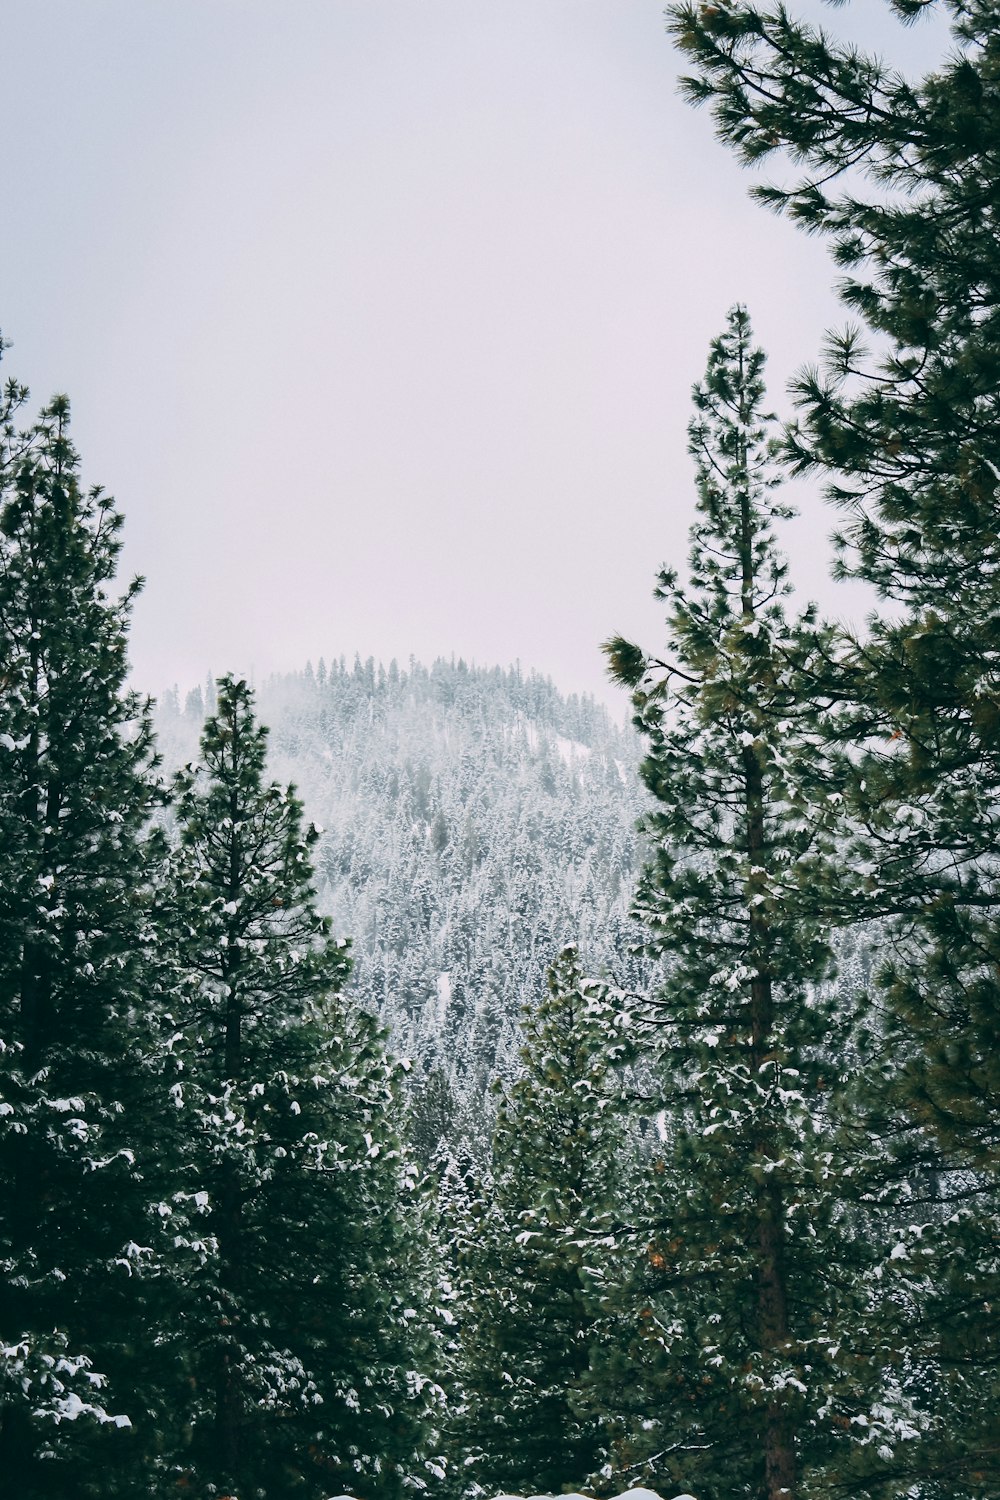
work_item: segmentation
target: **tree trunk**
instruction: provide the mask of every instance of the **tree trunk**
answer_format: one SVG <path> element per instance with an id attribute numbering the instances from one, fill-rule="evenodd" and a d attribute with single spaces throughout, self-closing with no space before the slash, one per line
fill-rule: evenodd
<path id="1" fill-rule="evenodd" d="M 761 1352 L 767 1355 L 786 1346 L 789 1336 L 787 1285 L 784 1261 L 784 1205 L 781 1184 L 770 1172 L 757 1189 L 758 1234 L 756 1247 L 758 1335 Z M 750 909 L 750 959 L 755 971 L 751 984 L 752 1071 L 755 1080 L 771 1048 L 773 1023 L 773 988 L 768 962 L 769 934 L 767 918 L 756 905 Z M 797 1493 L 795 1447 L 786 1402 L 780 1394 L 768 1402 L 765 1418 L 764 1449 L 766 1500 L 795 1500 Z M 747 851 L 751 866 L 764 868 L 766 857 L 763 775 L 756 750 L 749 745 L 742 751 L 745 771 L 747 823 Z M 766 1134 L 762 1131 L 754 1142 L 754 1157 L 758 1162 L 774 1159 Z"/>
<path id="2" fill-rule="evenodd" d="M 242 1476 L 242 1405 L 238 1374 L 238 1348 L 223 1344 L 220 1349 L 216 1383 L 216 1414 L 215 1427 L 222 1469 L 228 1482 L 238 1489 Z"/>

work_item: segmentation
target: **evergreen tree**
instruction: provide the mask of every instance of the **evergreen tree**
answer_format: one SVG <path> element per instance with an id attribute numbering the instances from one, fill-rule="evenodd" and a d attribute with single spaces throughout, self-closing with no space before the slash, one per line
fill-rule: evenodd
<path id="1" fill-rule="evenodd" d="M 350 966 L 347 949 L 316 910 L 310 855 L 319 830 L 302 827 L 301 807 L 292 789 L 265 781 L 266 731 L 254 720 L 252 691 L 229 676 L 218 683 L 218 706 L 202 737 L 203 767 L 182 776 L 178 789 L 179 844 L 174 872 L 181 1001 L 175 1014 L 178 1075 L 172 1092 L 188 1143 L 169 1209 L 179 1306 L 169 1335 L 186 1382 L 175 1393 L 188 1449 L 175 1457 L 178 1484 L 197 1493 L 229 1492 L 235 1496 L 318 1496 L 358 1486 L 390 1494 L 422 1481 L 418 1454 L 429 1397 L 427 1377 L 412 1366 L 420 1356 L 421 1321 L 409 1300 L 416 1212 L 405 1201 L 414 1184 L 390 1122 L 398 1107 L 398 1070 L 386 1056 L 382 1035 L 368 1014 L 349 1007 L 340 992 Z"/>
<path id="2" fill-rule="evenodd" d="M 549 994 L 524 1016 L 523 1070 L 501 1103 L 494 1135 L 492 1185 L 474 1208 L 461 1298 L 466 1402 L 465 1443 L 477 1485 L 521 1492 L 554 1492 L 582 1483 L 600 1466 L 604 1451 L 601 1420 L 585 1400 L 585 1379 L 594 1349 L 597 1325 L 589 1283 L 598 1275 L 599 1243 L 612 1226 L 623 1160 L 620 1088 L 615 1076 L 626 1055 L 626 1017 L 606 986 L 585 979 L 574 949 L 566 949 L 549 971 Z"/>
<path id="3" fill-rule="evenodd" d="M 129 1466 L 132 1393 L 120 1376 L 139 1311 L 134 1273 L 146 1258 L 146 1204 L 141 1175 L 148 1135 L 141 1115 L 155 1040 L 142 831 L 151 811 L 151 734 L 147 708 L 125 690 L 127 623 L 139 582 L 112 596 L 123 519 L 108 495 L 81 487 L 66 398 L 57 397 L 25 432 L 16 426 L 27 391 L 9 382 L 0 423 L 0 1196 L 0 1470 L 12 1492 L 22 1496 L 110 1493 L 109 1475 Z"/>
<path id="4" fill-rule="evenodd" d="M 1000 1225 L 1000 882 L 993 827 L 999 791 L 1000 530 L 997 524 L 1000 466 L 1000 259 L 995 231 L 1000 115 L 1000 30 L 993 0 L 945 0 L 956 48 L 937 70 L 913 85 L 890 68 L 798 21 L 782 6 L 743 4 L 671 6 L 672 30 L 699 70 L 686 86 L 694 101 L 711 101 L 720 135 L 750 164 L 782 151 L 796 165 L 786 187 L 757 188 L 757 196 L 811 230 L 829 235 L 848 307 L 873 336 L 870 353 L 858 328 L 831 336 L 823 369 L 804 372 L 794 386 L 801 413 L 787 440 L 793 465 L 823 474 L 830 499 L 844 511 L 839 570 L 868 580 L 896 607 L 871 625 L 841 669 L 840 691 L 856 705 L 850 733 L 858 750 L 851 798 L 866 832 L 860 852 L 869 874 L 868 910 L 894 916 L 881 979 L 897 1022 L 893 1041 L 902 1066 L 895 1093 L 909 1113 L 914 1160 L 926 1155 L 925 1133 L 937 1144 L 937 1202 L 924 1211 L 946 1273 L 927 1342 L 944 1341 L 940 1451 L 923 1476 L 938 1473 L 943 1493 L 995 1494 L 1000 1484 L 993 1428 L 1000 1392 L 1000 1282 L 994 1244 Z M 912 20 L 930 0 L 890 0 L 896 15 Z"/>
<path id="5" fill-rule="evenodd" d="M 665 569 L 656 594 L 670 605 L 667 657 L 653 659 L 620 638 L 608 643 L 612 671 L 633 686 L 636 722 L 650 743 L 642 775 L 658 803 L 646 824 L 656 854 L 640 881 L 635 910 L 649 928 L 651 949 L 667 959 L 667 979 L 654 1011 L 664 1069 L 663 1151 L 648 1185 L 655 1211 L 640 1228 L 641 1261 L 632 1290 L 643 1302 L 635 1349 L 660 1397 L 660 1411 L 630 1445 L 655 1473 L 712 1499 L 789 1500 L 837 1486 L 838 1448 L 860 1441 L 890 1461 L 898 1438 L 914 1431 L 889 1348 L 878 1348 L 869 1320 L 864 1248 L 846 1231 L 845 1210 L 857 1164 L 837 1135 L 846 1083 L 835 1014 L 821 987 L 831 971 L 829 916 L 840 798 L 823 746 L 825 705 L 813 693 L 813 669 L 831 650 L 830 634 L 808 609 L 797 621 L 786 616 L 787 568 L 775 545 L 772 522 L 790 514 L 777 500 L 773 419 L 764 412 L 763 353 L 753 346 L 746 310 L 736 307 L 712 349 L 689 431 L 699 490 L 687 589 Z"/>

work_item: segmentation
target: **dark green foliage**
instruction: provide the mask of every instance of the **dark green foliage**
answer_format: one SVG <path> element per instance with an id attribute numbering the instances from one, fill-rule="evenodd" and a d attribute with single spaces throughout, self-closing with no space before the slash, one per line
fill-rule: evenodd
<path id="1" fill-rule="evenodd" d="M 525 1493 L 556 1491 L 585 1483 L 604 1458 L 603 1420 L 585 1398 L 586 1378 L 598 1339 L 596 1281 L 615 1219 L 625 1158 L 618 1071 L 627 1055 L 628 1016 L 607 986 L 585 980 L 575 951 L 569 948 L 549 970 L 549 995 L 524 1015 L 523 1071 L 502 1098 L 494 1137 L 492 1180 L 470 1211 L 461 1294 L 465 1412 L 461 1435 L 472 1462 L 468 1471 L 479 1487 Z"/>
<path id="2" fill-rule="evenodd" d="M 174 1394 L 187 1451 L 171 1453 L 179 1482 L 191 1492 L 315 1497 L 361 1485 L 388 1495 L 421 1480 L 418 1454 L 429 1406 L 427 1323 L 410 1302 L 418 1221 L 411 1176 L 389 1121 L 398 1107 L 398 1070 L 386 1057 L 382 1035 L 366 1012 L 347 1008 L 339 992 L 350 968 L 347 950 L 316 910 L 310 855 L 318 830 L 302 827 L 301 807 L 292 789 L 264 781 L 266 731 L 255 722 L 250 688 L 225 677 L 202 739 L 203 768 L 182 777 L 178 789 L 179 846 L 173 871 L 180 999 L 174 1013 L 177 1077 L 171 1093 L 187 1139 L 166 1213 L 178 1253 L 175 1276 L 179 1304 L 169 1330 L 176 1363 L 187 1377 Z"/>
<path id="3" fill-rule="evenodd" d="M 646 1421 L 625 1436 L 616 1459 L 626 1469 L 714 1500 L 835 1493 L 856 1442 L 890 1460 L 899 1437 L 912 1434 L 908 1399 L 875 1325 L 863 1272 L 874 1261 L 846 1222 L 858 1162 L 844 1147 L 847 1016 L 837 1017 L 826 982 L 831 972 L 829 904 L 847 878 L 835 865 L 842 796 L 824 746 L 825 703 L 816 696 L 817 673 L 833 647 L 812 609 L 793 621 L 784 612 L 786 566 L 775 545 L 771 521 L 788 513 L 777 501 L 773 420 L 763 411 L 763 354 L 753 346 L 746 312 L 736 307 L 712 349 L 689 431 L 699 490 L 687 588 L 664 570 L 657 592 L 669 604 L 669 650 L 628 671 L 639 726 L 650 744 L 642 775 L 658 802 L 646 825 L 656 854 L 640 881 L 635 910 L 648 926 L 650 948 L 668 958 L 667 977 L 652 1014 L 663 1070 L 662 1150 L 649 1176 L 648 1201 L 636 1234 L 637 1264 L 629 1293 L 640 1309 L 631 1347 L 648 1391 Z"/>
<path id="4" fill-rule="evenodd" d="M 148 1089 L 155 1030 L 145 858 L 140 835 L 151 811 L 151 735 L 147 707 L 123 690 L 127 668 L 125 632 L 138 581 L 113 598 L 122 517 L 108 495 L 81 487 L 65 397 L 54 400 L 27 431 L 17 431 L 16 412 L 28 394 L 11 382 L 5 392 L 0 441 L 0 1234 L 0 1466 L 4 1484 L 22 1496 L 106 1493 L 103 1464 L 127 1467 L 134 1442 L 127 1429 L 137 1413 L 127 1370 L 148 1227 L 142 1166 L 150 1131 L 139 1106 Z"/>
<path id="5" fill-rule="evenodd" d="M 788 455 L 799 471 L 818 471 L 845 519 L 839 539 L 841 571 L 869 580 L 894 605 L 846 660 L 840 689 L 855 709 L 840 729 L 858 757 L 850 796 L 863 827 L 870 910 L 895 918 L 883 975 L 902 1075 L 893 1094 L 910 1119 L 915 1155 L 936 1141 L 938 1209 L 926 1209 L 942 1264 L 961 1268 L 928 1318 L 927 1347 L 946 1339 L 938 1459 L 925 1452 L 921 1480 L 943 1496 L 996 1494 L 1000 1477 L 992 1428 L 999 1398 L 1000 1300 L 995 1255 L 982 1252 L 982 1228 L 1000 1223 L 1000 945 L 995 820 L 1000 780 L 997 727 L 1000 722 L 1000 527 L 998 523 L 1000 464 L 1000 260 L 996 233 L 1000 124 L 1000 29 L 993 0 L 947 0 L 956 47 L 939 69 L 915 84 L 795 20 L 782 6 L 739 4 L 671 6 L 671 29 L 698 69 L 689 95 L 712 103 L 720 133 L 748 163 L 782 151 L 792 171 L 785 187 L 757 188 L 758 196 L 814 232 L 829 235 L 845 301 L 863 326 L 832 335 L 821 370 L 805 370 L 794 386 L 801 416 L 788 434 Z M 925 6 L 899 0 L 897 14 L 912 18 Z"/>
<path id="6" fill-rule="evenodd" d="M 314 907 L 308 832 L 293 793 L 264 782 L 264 732 L 254 723 L 248 689 L 229 680 L 203 743 L 206 767 L 178 785 L 179 848 L 164 876 L 161 835 L 149 831 L 156 802 L 148 711 L 125 691 L 125 627 L 138 584 L 113 597 L 122 518 L 106 495 L 82 491 L 63 398 L 23 434 L 15 420 L 26 393 L 11 383 L 5 391 L 0 458 L 0 619 L 3 629 L 0 767 L 0 1467 L 23 1497 L 219 1492 L 318 1495 L 363 1484 L 388 1495 L 424 1482 L 433 1329 L 423 1310 L 434 1297 L 413 1175 L 389 1122 L 400 1111 L 399 1076 L 374 1020 L 338 997 L 350 960 Z"/>
<path id="7" fill-rule="evenodd" d="M 442 1150 L 447 1150 L 447 1144 L 454 1136 L 456 1107 L 453 1091 L 442 1068 L 435 1068 L 412 1088 L 407 1128 L 407 1135 L 415 1154 L 424 1166 L 429 1167 Z"/>

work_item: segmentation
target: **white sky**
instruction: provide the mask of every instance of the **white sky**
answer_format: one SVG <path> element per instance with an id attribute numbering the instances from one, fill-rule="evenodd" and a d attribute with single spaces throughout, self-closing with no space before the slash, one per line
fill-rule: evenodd
<path id="1" fill-rule="evenodd" d="M 4 365 L 41 399 L 68 390 L 86 479 L 111 489 L 127 514 L 125 569 L 147 575 L 131 638 L 136 683 L 152 691 L 227 670 L 266 672 L 336 655 L 431 659 L 440 654 L 541 669 L 562 687 L 623 701 L 605 681 L 598 643 L 617 630 L 657 647 L 659 611 L 649 598 L 658 565 L 683 563 L 693 497 L 685 434 L 691 387 L 732 302 L 744 300 L 767 350 L 773 404 L 796 367 L 815 358 L 824 327 L 840 321 L 826 249 L 747 201 L 748 180 L 713 137 L 709 115 L 682 105 L 657 0 L 4 0 L 0 61 L 0 107 L 5 145 L 0 242 L 0 325 L 13 344 Z M 942 54 L 941 20 L 903 31 L 876 0 L 833 11 L 813 0 L 792 7 L 873 44 L 906 70 L 924 70 Z M 807 496 L 789 539 L 800 589 L 843 617 L 862 608 L 859 593 L 827 581 L 829 515 Z"/>

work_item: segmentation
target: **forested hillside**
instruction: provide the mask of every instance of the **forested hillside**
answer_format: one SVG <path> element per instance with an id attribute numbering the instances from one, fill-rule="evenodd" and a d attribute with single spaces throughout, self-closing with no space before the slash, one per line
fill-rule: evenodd
<path id="1" fill-rule="evenodd" d="M 637 820 L 647 800 L 636 774 L 639 740 L 591 698 L 563 697 L 551 682 L 538 676 L 438 660 L 433 666 L 321 661 L 298 674 L 270 679 L 259 692 L 260 714 L 270 727 L 269 764 L 275 776 L 296 783 L 308 813 L 324 829 L 315 852 L 320 905 L 352 940 L 356 960 L 348 994 L 389 1024 L 394 1050 L 413 1061 L 414 1143 L 425 1158 L 442 1138 L 483 1158 L 490 1129 L 489 1081 L 516 1071 L 521 1008 L 544 994 L 546 968 L 566 944 L 577 944 L 589 970 L 633 991 L 644 987 L 651 967 L 641 952 L 643 928 L 628 917 L 639 860 Z M 178 702 L 176 691 L 165 695 L 157 719 L 158 738 L 167 760 L 176 763 L 195 755 L 206 695 L 198 687 Z"/>

